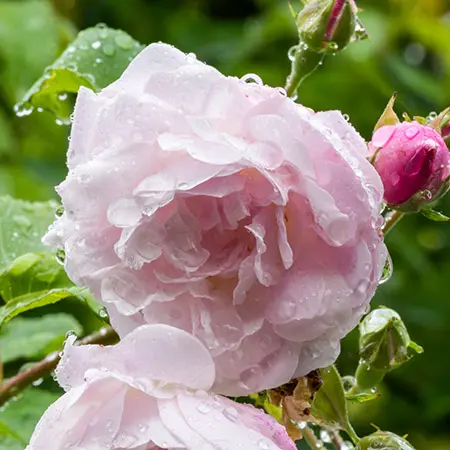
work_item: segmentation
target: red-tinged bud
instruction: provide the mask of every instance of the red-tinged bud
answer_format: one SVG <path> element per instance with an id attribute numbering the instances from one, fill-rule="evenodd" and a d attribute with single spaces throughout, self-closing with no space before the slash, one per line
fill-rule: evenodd
<path id="1" fill-rule="evenodd" d="M 418 211 L 427 207 L 448 190 L 448 183 L 450 172 L 450 153 L 441 135 L 432 127 L 414 121 L 382 126 L 376 130 L 369 145 L 374 165 L 380 175 L 385 189 L 384 198 L 386 202 L 390 207 L 407 212 Z"/>

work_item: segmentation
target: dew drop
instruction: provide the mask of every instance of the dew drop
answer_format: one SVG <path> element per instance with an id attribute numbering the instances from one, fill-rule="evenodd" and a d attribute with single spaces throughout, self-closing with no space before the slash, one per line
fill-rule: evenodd
<path id="1" fill-rule="evenodd" d="M 125 34 L 121 34 L 115 37 L 115 43 L 121 48 L 127 50 L 133 48 L 134 44 L 133 40 L 129 35 Z"/>
<path id="2" fill-rule="evenodd" d="M 299 429 L 305 429 L 307 425 L 307 422 L 301 421 L 302 422 L 298 422 L 298 425 Z"/>
<path id="3" fill-rule="evenodd" d="M 257 84 L 261 86 L 263 85 L 263 81 L 262 80 L 258 75 L 251 73 L 242 76 L 240 80 L 246 83 L 253 83 Z"/>
<path id="4" fill-rule="evenodd" d="M 321 430 L 320 433 L 320 438 L 322 442 L 327 443 L 331 443 L 331 440 L 332 442 L 329 432 L 325 430 Z"/>
<path id="5" fill-rule="evenodd" d="M 356 287 L 356 292 L 360 294 L 361 295 L 365 295 L 369 286 L 369 280 L 367 279 L 362 279 L 358 284 Z"/>
<path id="6" fill-rule="evenodd" d="M 200 413 L 205 414 L 207 414 L 211 409 L 209 405 L 205 402 L 202 402 L 197 405 L 197 409 Z"/>
<path id="7" fill-rule="evenodd" d="M 44 380 L 44 378 L 40 378 L 32 382 L 33 387 L 34 386 L 38 386 L 42 384 Z"/>
<path id="8" fill-rule="evenodd" d="M 258 447 L 263 450 L 268 450 L 269 448 L 269 444 L 268 444 L 266 439 L 261 439 L 258 443 Z"/>
<path id="9" fill-rule="evenodd" d="M 408 128 L 407 128 L 405 132 L 405 136 L 409 139 L 411 140 L 412 139 L 419 133 L 419 128 L 416 126 L 412 126 Z"/>
<path id="10" fill-rule="evenodd" d="M 56 260 L 59 264 L 64 265 L 65 261 L 65 251 L 62 249 L 58 249 L 55 254 L 55 256 Z"/>
<path id="11" fill-rule="evenodd" d="M 232 422 L 236 422 L 238 418 L 238 411 L 233 407 L 226 407 L 228 408 L 224 409 L 223 414 L 228 420 Z"/>
<path id="12" fill-rule="evenodd" d="M 298 46 L 294 46 L 290 48 L 288 52 L 288 58 L 290 61 L 294 61 L 295 60 L 295 56 L 298 49 Z"/>
<path id="13" fill-rule="evenodd" d="M 433 111 L 432 113 L 431 111 L 427 117 L 427 120 L 430 121 L 436 119 L 438 115 L 437 113 Z"/>
<path id="14" fill-rule="evenodd" d="M 288 96 L 287 95 L 286 90 L 284 88 L 280 87 L 276 87 L 275 89 L 278 93 L 284 97 Z"/>
<path id="15" fill-rule="evenodd" d="M 393 265 L 391 257 L 389 253 L 388 253 L 387 257 L 382 273 L 379 283 L 380 284 L 382 284 L 388 281 L 392 275 L 393 271 Z"/>
<path id="16" fill-rule="evenodd" d="M 346 121 L 348 122 L 350 119 L 350 118 L 348 114 L 344 114 L 343 116 Z"/>
<path id="17" fill-rule="evenodd" d="M 105 55 L 109 56 L 113 56 L 114 55 L 116 51 L 114 45 L 109 43 L 105 43 L 102 47 L 102 51 Z"/>
<path id="18" fill-rule="evenodd" d="M 55 217 L 57 218 L 61 217 L 64 213 L 64 208 L 63 206 L 59 206 L 55 211 Z"/>

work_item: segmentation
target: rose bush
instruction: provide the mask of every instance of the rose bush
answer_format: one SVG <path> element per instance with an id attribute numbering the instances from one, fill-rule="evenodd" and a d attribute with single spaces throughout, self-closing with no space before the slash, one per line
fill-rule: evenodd
<path id="1" fill-rule="evenodd" d="M 105 347 L 94 345 L 77 347 L 73 345 L 74 338 L 69 338 L 57 371 L 58 382 L 68 391 L 48 409 L 37 426 L 27 450 L 105 449 L 111 450 L 170 448 L 198 450 L 241 448 L 243 444 L 246 449 L 263 450 L 296 450 L 295 446 L 283 427 L 270 416 L 252 406 L 236 403 L 226 398 L 205 392 L 213 385 L 215 372 L 214 363 L 208 351 L 198 340 L 184 331 L 164 325 L 147 325 L 136 329 L 115 346 Z"/>
<path id="2" fill-rule="evenodd" d="M 64 249 L 66 270 L 75 283 L 88 287 L 107 308 L 113 324 L 121 336 L 146 323 L 164 323 L 186 330 L 204 343 L 216 364 L 214 391 L 229 395 L 238 395 L 278 386 L 294 377 L 331 364 L 338 356 L 340 340 L 355 326 L 368 307 L 382 272 L 387 253 L 380 232 L 380 208 L 384 190 L 378 175 L 367 159 L 367 144 L 338 111 L 316 113 L 293 102 L 281 90 L 226 76 L 195 58 L 165 44 L 151 44 L 136 57 L 120 78 L 97 95 L 82 87 L 77 98 L 68 157 L 69 175 L 58 187 L 65 211 L 45 237 L 46 244 Z"/>

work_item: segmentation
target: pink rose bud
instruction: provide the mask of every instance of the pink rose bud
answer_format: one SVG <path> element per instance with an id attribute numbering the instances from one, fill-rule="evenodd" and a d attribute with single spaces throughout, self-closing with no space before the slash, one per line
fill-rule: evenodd
<path id="1" fill-rule="evenodd" d="M 440 134 L 431 127 L 420 124 L 414 121 L 384 126 L 377 129 L 373 136 L 369 147 L 373 157 L 374 165 L 380 175 L 384 185 L 384 199 L 388 205 L 406 211 L 417 211 L 439 198 L 446 190 L 446 181 L 450 174 L 450 154 Z"/>

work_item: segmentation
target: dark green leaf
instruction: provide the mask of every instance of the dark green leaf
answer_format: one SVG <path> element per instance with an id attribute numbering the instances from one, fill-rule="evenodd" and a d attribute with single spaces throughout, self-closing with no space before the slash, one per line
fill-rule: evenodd
<path id="1" fill-rule="evenodd" d="M 46 354 L 61 348 L 63 342 L 68 331 L 72 331 L 79 335 L 83 332 L 82 328 L 78 322 L 70 315 L 62 313 L 46 315 L 42 317 L 24 318 L 18 317 L 12 322 L 7 324 L 0 329 L 0 347 L 2 351 L 1 357 L 4 364 L 21 358 L 32 359 L 43 358 Z"/>
<path id="2" fill-rule="evenodd" d="M 434 210 L 428 209 L 423 209 L 425 210 L 421 210 L 421 214 L 427 218 L 434 221 L 441 222 L 445 222 L 450 221 L 450 217 L 448 217 L 442 213 Z"/>
<path id="3" fill-rule="evenodd" d="M 53 403 L 60 395 L 59 393 L 51 392 L 34 387 L 32 387 L 23 392 L 17 399 L 12 400 L 4 407 L 0 413 L 0 420 L 21 440 L 13 439 L 9 436 L 0 436 L 0 448 L 3 450 L 23 450 L 31 435 L 36 424 L 49 405 Z"/>
<path id="4" fill-rule="evenodd" d="M 143 47 L 123 31 L 111 29 L 104 26 L 98 26 L 81 31 L 77 37 L 51 66 L 47 68 L 43 76 L 33 85 L 17 108 L 21 111 L 26 111 L 35 108 L 42 108 L 53 112 L 59 120 L 67 122 L 71 109 L 71 105 L 65 101 L 68 93 L 77 93 L 80 86 L 85 86 L 97 91 L 114 81 L 120 76 L 129 63 L 139 52 Z"/>
<path id="5" fill-rule="evenodd" d="M 0 197 L 0 272 L 6 268 L 15 258 L 25 253 L 42 251 L 46 248 L 41 242 L 41 238 L 54 219 L 54 211 L 57 206 L 56 202 L 34 203 L 13 199 L 7 196 L 5 197 Z"/>

